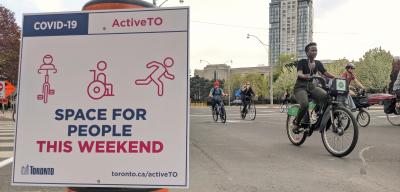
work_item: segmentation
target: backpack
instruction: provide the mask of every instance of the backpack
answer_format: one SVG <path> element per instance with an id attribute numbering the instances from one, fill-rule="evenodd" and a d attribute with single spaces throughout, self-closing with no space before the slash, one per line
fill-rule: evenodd
<path id="1" fill-rule="evenodd" d="M 387 114 L 391 114 L 396 112 L 395 106 L 396 108 L 396 98 L 393 99 L 388 100 L 384 100 L 383 102 L 384 108 L 384 112 Z"/>
<path id="2" fill-rule="evenodd" d="M 212 96 L 215 96 L 217 92 L 217 95 L 222 95 L 222 93 L 221 88 L 218 88 L 218 93 L 217 91 L 214 87 L 213 89 Z"/>

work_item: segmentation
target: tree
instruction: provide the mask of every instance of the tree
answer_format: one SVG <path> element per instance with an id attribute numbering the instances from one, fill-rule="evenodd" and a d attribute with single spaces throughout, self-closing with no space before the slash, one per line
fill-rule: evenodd
<path id="1" fill-rule="evenodd" d="M 0 4 L 0 75 L 7 77 L 10 81 L 16 83 L 18 76 L 19 48 L 20 50 L 20 29 L 16 23 L 14 17 L 14 13 L 9 10 Z"/>
<path id="2" fill-rule="evenodd" d="M 296 56 L 295 58 L 295 54 L 281 54 L 278 59 L 277 65 L 273 68 L 273 72 L 274 72 L 273 78 L 274 82 L 278 79 L 280 75 L 283 71 L 283 68 L 291 63 L 295 62 Z"/>
<path id="3" fill-rule="evenodd" d="M 364 86 L 371 89 L 372 92 L 380 92 L 387 88 L 390 80 L 390 74 L 393 60 L 393 56 L 387 51 L 380 47 L 378 48 L 371 49 L 365 53 L 361 59 L 356 64 L 356 69 L 357 77 Z"/>
<path id="4" fill-rule="evenodd" d="M 289 90 L 289 92 L 292 92 L 297 78 L 297 72 L 296 67 L 290 66 L 292 67 L 284 67 L 282 70 L 281 74 L 274 84 L 274 96 L 278 98 L 282 97 L 285 92 L 285 90 Z"/>
<path id="5" fill-rule="evenodd" d="M 253 73 L 246 74 L 243 78 L 244 78 L 243 83 L 244 81 L 248 81 L 251 83 L 253 91 L 255 92 L 255 96 L 258 98 L 264 98 L 267 94 L 268 82 L 267 77 L 266 77 L 261 74 L 257 72 L 253 72 Z"/>
<path id="6" fill-rule="evenodd" d="M 330 73 L 337 77 L 339 77 L 345 70 L 345 66 L 350 62 L 345 58 L 337 60 L 336 60 L 333 62 L 328 64 L 324 64 L 325 69 Z"/>

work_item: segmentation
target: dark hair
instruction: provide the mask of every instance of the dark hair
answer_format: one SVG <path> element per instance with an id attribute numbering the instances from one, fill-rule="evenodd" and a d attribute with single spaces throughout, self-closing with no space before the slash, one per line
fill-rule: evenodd
<path id="1" fill-rule="evenodd" d="M 306 45 L 305 50 L 305 52 L 308 52 L 309 48 L 309 47 L 313 46 L 317 46 L 318 45 L 314 42 L 310 42 L 310 43 Z"/>

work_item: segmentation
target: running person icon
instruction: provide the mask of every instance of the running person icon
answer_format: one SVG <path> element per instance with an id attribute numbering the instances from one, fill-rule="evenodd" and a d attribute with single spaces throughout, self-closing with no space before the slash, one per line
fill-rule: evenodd
<path id="1" fill-rule="evenodd" d="M 163 63 L 158 62 L 156 61 L 152 61 L 146 64 L 147 69 L 148 68 L 153 68 L 153 71 L 144 79 L 137 79 L 135 82 L 136 85 L 148 85 L 152 82 L 154 82 L 157 86 L 157 90 L 158 96 L 162 96 L 164 92 L 164 84 L 161 78 L 164 77 L 173 81 L 176 77 L 168 72 L 168 68 L 172 67 L 174 63 L 174 60 L 170 57 L 166 57 L 168 58 L 165 58 Z"/>

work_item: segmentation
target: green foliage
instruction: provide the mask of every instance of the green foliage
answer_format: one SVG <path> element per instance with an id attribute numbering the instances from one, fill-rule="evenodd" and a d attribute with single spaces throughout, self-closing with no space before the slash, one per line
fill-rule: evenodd
<path id="1" fill-rule="evenodd" d="M 390 80 L 390 74 L 393 60 L 393 56 L 387 51 L 379 47 L 377 48 L 371 49 L 364 54 L 360 61 L 356 63 L 356 71 L 357 77 L 362 84 L 366 87 L 370 89 L 374 92 L 381 92 L 387 87 Z"/>
<path id="2" fill-rule="evenodd" d="M 324 65 L 325 69 L 330 73 L 337 77 L 339 77 L 344 71 L 345 73 L 345 66 L 350 62 L 345 58 L 337 60 L 336 59 L 333 63 L 325 64 Z"/>
<path id="3" fill-rule="evenodd" d="M 274 74 L 273 79 L 274 83 L 279 77 L 283 71 L 284 68 L 291 63 L 293 63 L 295 60 L 296 59 L 295 54 L 281 54 L 278 59 L 277 65 L 272 69 L 274 70 L 273 72 Z"/>
<path id="4" fill-rule="evenodd" d="M 9 10 L 0 4 L 0 75 L 7 77 L 10 81 L 15 83 L 17 79 L 18 73 L 19 50 L 20 44 L 20 30 L 15 21 L 14 14 Z"/>
<path id="5" fill-rule="evenodd" d="M 292 67 L 294 66 L 290 67 L 284 67 L 282 70 L 281 74 L 278 79 L 274 82 L 274 97 L 276 98 L 280 98 L 284 95 L 285 91 L 285 90 L 289 90 L 289 92 L 290 94 L 293 90 L 293 88 L 297 78 L 297 72 L 296 67 Z"/>
<path id="6" fill-rule="evenodd" d="M 267 96 L 268 94 L 268 82 L 267 77 L 264 76 L 257 72 L 247 74 L 243 75 L 237 74 L 231 76 L 229 81 L 227 83 L 226 87 L 229 86 L 231 87 L 231 95 L 234 96 L 234 91 L 241 88 L 247 80 L 248 81 L 249 81 L 257 98 L 263 98 Z"/>

